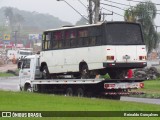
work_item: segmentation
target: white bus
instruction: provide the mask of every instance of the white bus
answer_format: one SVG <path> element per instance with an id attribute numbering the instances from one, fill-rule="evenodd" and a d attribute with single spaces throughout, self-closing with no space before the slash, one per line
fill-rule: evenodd
<path id="1" fill-rule="evenodd" d="M 74 76 L 74 77 L 87 78 L 95 77 L 96 73 L 97 74 L 105 75 L 104 74 L 108 73 L 112 79 L 123 78 L 126 74 L 129 69 L 138 68 L 142 68 L 147 65 L 146 60 L 146 49 L 143 38 L 142 31 L 140 24 L 136 23 L 126 22 L 105 22 L 101 23 L 74 27 L 65 27 L 57 29 L 48 30 L 44 31 L 43 35 L 42 46 L 42 52 L 40 52 L 40 61 L 41 65 L 40 69 L 43 73 L 44 78 L 50 78 L 51 76 L 55 76 L 65 74 L 70 74 Z"/>

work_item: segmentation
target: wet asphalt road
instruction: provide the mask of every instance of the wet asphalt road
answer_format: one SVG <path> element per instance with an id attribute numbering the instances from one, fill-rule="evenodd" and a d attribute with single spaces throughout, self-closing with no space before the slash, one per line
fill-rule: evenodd
<path id="1" fill-rule="evenodd" d="M 153 99 L 145 98 L 141 98 L 127 97 L 121 97 L 121 101 L 125 101 L 138 102 L 142 103 L 155 104 L 160 105 L 160 99 Z"/>
<path id="2" fill-rule="evenodd" d="M 9 91 L 7 90 L 12 91 L 19 91 L 19 78 L 17 77 L 11 77 L 7 78 L 0 78 L 0 90 L 6 90 Z"/>
<path id="3" fill-rule="evenodd" d="M 17 77 L 10 77 L 8 78 L 0 78 L 0 90 L 15 91 L 19 91 L 19 78 Z M 121 101 L 124 101 L 137 102 L 143 103 L 154 104 L 160 105 L 160 99 L 154 99 L 144 98 L 140 98 L 126 97 L 121 97 Z"/>

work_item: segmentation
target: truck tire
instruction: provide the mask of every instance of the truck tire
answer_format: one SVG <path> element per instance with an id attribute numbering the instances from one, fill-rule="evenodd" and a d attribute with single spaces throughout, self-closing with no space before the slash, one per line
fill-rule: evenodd
<path id="1" fill-rule="evenodd" d="M 75 94 L 79 97 L 84 97 L 84 90 L 82 88 L 78 88 L 77 90 L 77 94 Z"/>
<path id="2" fill-rule="evenodd" d="M 32 92 L 32 88 L 31 85 L 27 84 L 29 85 L 26 85 L 25 90 L 27 92 Z"/>
<path id="3" fill-rule="evenodd" d="M 26 91 L 28 92 L 32 92 L 32 88 L 30 87 L 28 87 Z"/>
<path id="4" fill-rule="evenodd" d="M 44 66 L 42 72 L 42 78 L 45 79 L 50 79 L 51 78 L 50 75 L 49 71 L 47 66 Z"/>
<path id="5" fill-rule="evenodd" d="M 72 87 L 71 89 L 70 87 L 66 89 L 66 96 L 73 96 L 73 92 Z"/>

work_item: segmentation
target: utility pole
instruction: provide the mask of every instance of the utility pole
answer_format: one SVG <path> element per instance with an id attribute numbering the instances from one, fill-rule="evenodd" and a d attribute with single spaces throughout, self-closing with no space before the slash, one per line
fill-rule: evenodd
<path id="1" fill-rule="evenodd" d="M 92 2 L 93 1 L 89 0 L 89 22 L 91 25 L 93 21 L 92 16 L 93 18 L 92 9 Z"/>
<path id="2" fill-rule="evenodd" d="M 100 0 L 89 0 L 89 20 L 90 24 L 95 23 L 95 24 L 99 21 L 100 13 Z M 92 4 L 92 2 L 94 5 L 94 9 Z M 94 18 L 94 19 L 93 20 L 93 18 Z"/>
<path id="3" fill-rule="evenodd" d="M 14 31 L 15 44 L 15 47 L 17 47 L 17 32 L 19 31 Z"/>
<path id="4" fill-rule="evenodd" d="M 94 12 L 95 14 L 94 19 L 94 23 L 97 23 L 99 21 L 100 7 L 100 0 L 93 0 L 93 1 L 95 5 Z"/>

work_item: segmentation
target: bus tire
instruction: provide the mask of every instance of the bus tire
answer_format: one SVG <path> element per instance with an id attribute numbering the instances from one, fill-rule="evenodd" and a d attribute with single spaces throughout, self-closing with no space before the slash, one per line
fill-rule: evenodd
<path id="1" fill-rule="evenodd" d="M 47 66 L 46 65 L 43 67 L 42 74 L 42 78 L 45 79 L 50 79 L 51 78 L 50 75 L 49 71 Z"/>
<path id="2" fill-rule="evenodd" d="M 80 70 L 82 80 L 83 79 L 88 79 L 90 77 L 89 72 L 89 70 L 87 64 L 83 64 Z"/>

